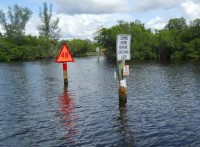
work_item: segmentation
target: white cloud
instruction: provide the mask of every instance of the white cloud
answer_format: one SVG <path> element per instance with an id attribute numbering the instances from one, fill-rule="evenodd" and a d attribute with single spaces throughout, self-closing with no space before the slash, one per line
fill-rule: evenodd
<path id="1" fill-rule="evenodd" d="M 200 17 L 200 0 L 48 0 L 48 4 L 53 3 L 53 11 L 58 13 L 52 15 L 60 18 L 59 26 L 61 29 L 62 37 L 71 38 L 81 38 L 85 39 L 88 38 L 92 38 L 94 34 L 100 26 L 106 27 L 110 27 L 117 24 L 117 20 L 123 20 L 129 22 L 138 19 L 143 23 L 144 23 L 146 28 L 157 29 L 161 29 L 167 24 L 169 19 L 174 18 L 181 17 L 185 17 L 188 22 L 192 20 Z M 34 12 L 26 27 L 26 34 L 38 35 L 37 25 L 41 23 L 38 14 L 38 9 L 44 5 L 38 0 L 30 0 L 35 5 L 28 7 L 34 11 Z M 3 4 L 0 7 L 0 8 L 7 12 L 7 5 Z M 0 32 L 2 29 L 0 26 Z M 19 2 L 22 3 L 21 1 L 26 1 L 22 0 Z M 149 11 L 148 13 L 145 11 Z"/>
<path id="2" fill-rule="evenodd" d="M 56 16 L 60 18 L 60 20 L 59 27 L 61 28 L 61 32 L 62 38 L 70 38 L 68 39 L 79 38 L 85 39 L 87 38 L 92 39 L 94 34 L 100 26 L 106 27 L 110 27 L 116 24 L 117 22 L 117 20 L 121 20 L 122 19 L 126 21 L 128 21 L 132 19 L 130 15 L 114 14 L 103 14 L 99 15 L 91 14 L 68 15 L 64 14 L 59 14 Z"/>
<path id="3" fill-rule="evenodd" d="M 193 20 L 197 18 L 200 18 L 200 3 L 196 3 L 193 1 L 185 1 L 187 2 L 183 2 L 181 5 L 182 9 L 184 13 L 187 17 L 189 20 Z"/>
<path id="4" fill-rule="evenodd" d="M 40 18 L 39 17 L 34 15 L 34 16 L 31 17 L 27 24 L 25 30 L 27 35 L 28 34 L 34 36 L 38 36 L 39 34 L 38 30 L 37 29 L 37 25 L 41 24 L 40 23 Z"/>
<path id="5" fill-rule="evenodd" d="M 136 0 L 136 5 L 135 9 L 138 11 L 142 11 L 141 12 L 158 9 L 170 9 L 175 7 L 179 5 L 180 3 L 186 1 L 184 0 Z"/>
<path id="6" fill-rule="evenodd" d="M 86 0 L 55 0 L 55 2 L 57 5 L 58 9 L 58 13 L 75 14 L 102 14 L 119 13 L 127 12 L 130 10 L 128 0 Z"/>
<path id="7" fill-rule="evenodd" d="M 166 20 L 161 18 L 157 16 L 157 17 L 154 18 L 147 22 L 146 25 L 147 28 L 156 29 L 161 30 L 159 29 L 163 29 L 166 25 L 167 24 Z"/>

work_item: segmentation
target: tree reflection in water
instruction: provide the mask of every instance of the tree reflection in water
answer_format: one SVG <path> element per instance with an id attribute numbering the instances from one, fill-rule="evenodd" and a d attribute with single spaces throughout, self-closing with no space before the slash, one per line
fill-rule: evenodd
<path id="1" fill-rule="evenodd" d="M 78 129 L 76 127 L 77 119 L 79 118 L 75 113 L 74 115 L 75 105 L 76 105 L 72 98 L 71 97 L 70 92 L 66 89 L 64 89 L 63 94 L 59 97 L 60 105 L 61 106 L 60 111 L 62 114 L 62 118 L 63 118 L 62 120 L 65 127 L 65 132 L 66 130 L 65 136 L 67 139 L 67 144 L 70 145 L 74 145 L 76 144 L 76 140 L 75 138 L 77 137 L 75 137 L 78 133 Z"/>

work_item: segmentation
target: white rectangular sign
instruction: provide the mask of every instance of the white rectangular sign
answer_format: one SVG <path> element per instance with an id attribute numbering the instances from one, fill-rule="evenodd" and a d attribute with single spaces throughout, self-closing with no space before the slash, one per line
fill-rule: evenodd
<path id="1" fill-rule="evenodd" d="M 131 39 L 131 35 L 127 34 L 120 34 L 118 35 L 117 36 L 117 43 L 116 47 L 117 45 L 117 51 L 116 49 L 117 53 L 117 61 L 128 60 L 130 60 L 130 47 Z"/>
<path id="2" fill-rule="evenodd" d="M 96 52 L 99 52 L 99 47 L 96 47 Z"/>
<path id="3" fill-rule="evenodd" d="M 129 76 L 130 74 L 129 65 L 125 65 L 124 67 L 123 65 L 123 76 Z"/>

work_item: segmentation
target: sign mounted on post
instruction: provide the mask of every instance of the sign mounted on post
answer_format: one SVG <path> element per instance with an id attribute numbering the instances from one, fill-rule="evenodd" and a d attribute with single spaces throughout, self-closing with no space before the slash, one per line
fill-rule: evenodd
<path id="1" fill-rule="evenodd" d="M 74 60 L 70 52 L 66 43 L 63 43 L 62 46 L 61 50 L 55 62 L 57 63 L 70 62 L 74 62 Z"/>
<path id="2" fill-rule="evenodd" d="M 123 65 L 123 76 L 125 76 L 125 77 L 130 75 L 129 65 L 125 65 L 124 67 Z"/>
<path id="3" fill-rule="evenodd" d="M 67 63 L 64 62 L 74 62 L 74 60 L 72 56 L 66 43 L 63 43 L 59 54 L 55 62 L 58 63 L 63 63 L 63 73 L 64 85 L 66 89 L 68 86 L 68 76 L 67 69 L 68 71 L 67 67 Z"/>
<path id="4" fill-rule="evenodd" d="M 131 35 L 127 34 L 121 34 L 117 35 L 117 42 L 116 47 L 117 45 L 117 51 L 116 49 L 117 53 L 117 61 L 128 60 L 130 60 L 130 49 Z"/>
<path id="5" fill-rule="evenodd" d="M 100 51 L 99 47 L 96 47 L 96 52 L 99 52 Z"/>

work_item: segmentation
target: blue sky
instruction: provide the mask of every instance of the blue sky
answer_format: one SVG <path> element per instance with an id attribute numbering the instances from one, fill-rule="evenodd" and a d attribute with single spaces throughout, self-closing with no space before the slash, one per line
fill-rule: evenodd
<path id="1" fill-rule="evenodd" d="M 106 27 L 110 27 L 116 24 L 118 20 L 122 20 L 130 22 L 137 19 L 144 23 L 146 28 L 157 29 L 162 29 L 167 23 L 170 18 L 175 18 L 184 17 L 187 21 L 188 24 L 190 21 L 200 17 L 200 0 L 48 0 L 47 3 L 53 5 L 53 16 L 60 19 L 59 27 L 61 28 L 61 34 L 63 38 L 81 38 L 85 39 L 88 38 L 92 38 L 94 34 L 100 26 Z M 45 1 L 41 0 L 0 0 L 0 10 L 7 12 L 8 6 L 12 6 L 15 4 L 17 4 L 24 7 L 28 7 L 33 13 L 31 18 L 27 24 L 26 29 L 26 33 L 33 35 L 38 35 L 37 25 L 41 24 L 40 23 L 40 19 L 38 15 L 40 6 L 41 7 Z M 2 31 L 1 27 L 0 31 Z"/>

